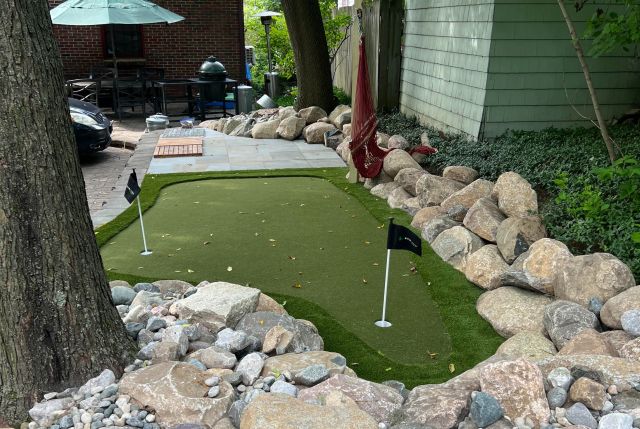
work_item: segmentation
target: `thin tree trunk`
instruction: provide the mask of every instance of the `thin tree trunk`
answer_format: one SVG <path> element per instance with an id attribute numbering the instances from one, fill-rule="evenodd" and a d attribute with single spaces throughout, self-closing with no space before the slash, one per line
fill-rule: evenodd
<path id="1" fill-rule="evenodd" d="M 602 115 L 597 97 L 596 91 L 593 85 L 588 65 L 586 62 L 583 49 L 574 27 L 573 23 L 568 13 L 564 4 L 564 0 L 557 0 L 566 23 L 575 49 L 582 68 L 590 95 L 600 131 L 606 146 L 610 160 L 612 163 L 617 159 L 614 151 L 612 138 L 610 137 L 606 123 Z"/>
<path id="2" fill-rule="evenodd" d="M 330 61 L 324 28 L 318 0 L 282 0 L 282 6 L 286 19 L 290 39 L 294 53 L 299 94 L 297 99 L 296 108 L 302 108 L 312 106 L 320 106 L 329 114 L 335 106 L 333 92 Z"/>
<path id="3" fill-rule="evenodd" d="M 66 99 L 64 94 L 60 56 L 53 36 L 47 0 L 3 0 L 0 9 L 0 423 L 16 424 L 28 418 L 26 412 L 44 392 L 80 385 L 106 368 L 120 374 L 134 348 L 112 303 L 109 288 L 93 232 Z"/>

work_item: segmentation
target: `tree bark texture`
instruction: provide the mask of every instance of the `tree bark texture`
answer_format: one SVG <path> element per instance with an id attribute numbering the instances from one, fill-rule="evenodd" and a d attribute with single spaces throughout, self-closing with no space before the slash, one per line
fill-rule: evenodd
<path id="1" fill-rule="evenodd" d="M 1 0 L 0 5 L 0 423 L 16 424 L 27 419 L 26 412 L 43 393 L 80 385 L 106 368 L 120 374 L 132 355 L 134 347 L 114 306 L 93 231 L 64 89 L 62 65 L 57 45 L 53 38 L 47 0 Z"/>
<path id="2" fill-rule="evenodd" d="M 564 0 L 557 0 L 570 34 L 572 42 L 581 66 L 590 95 L 598 124 L 602 137 L 606 146 L 611 163 L 615 162 L 616 158 L 613 146 L 613 141 L 609 134 L 607 125 L 602 115 L 596 92 L 592 82 L 589 68 L 586 62 L 583 49 L 574 27 L 573 22 L 570 17 L 564 4 Z"/>
<path id="3" fill-rule="evenodd" d="M 299 94 L 296 103 L 297 109 L 313 106 L 319 106 L 329 113 L 334 109 L 335 103 L 333 92 L 331 69 L 325 33 L 318 0 L 282 0 L 282 6 L 285 16 L 290 39 L 294 53 Z"/>

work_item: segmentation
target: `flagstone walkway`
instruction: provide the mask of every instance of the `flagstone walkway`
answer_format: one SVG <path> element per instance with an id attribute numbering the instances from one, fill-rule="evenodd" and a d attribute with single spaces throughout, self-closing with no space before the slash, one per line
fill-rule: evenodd
<path id="1" fill-rule="evenodd" d="M 140 183 L 146 173 L 157 174 L 226 171 L 283 169 L 345 167 L 345 163 L 333 150 L 322 145 L 311 145 L 301 140 L 291 142 L 279 139 L 255 139 L 229 136 L 215 131 L 206 130 L 203 147 L 203 156 L 193 157 L 153 158 L 154 149 L 163 131 L 143 134 L 137 144 L 134 152 L 127 162 L 108 196 L 102 196 L 104 201 L 100 209 L 91 213 L 94 229 L 112 220 L 129 206 L 123 195 L 131 169 L 135 168 Z"/>

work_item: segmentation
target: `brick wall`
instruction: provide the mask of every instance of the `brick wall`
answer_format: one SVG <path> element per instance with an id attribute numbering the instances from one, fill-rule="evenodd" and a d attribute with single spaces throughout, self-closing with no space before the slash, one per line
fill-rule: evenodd
<path id="1" fill-rule="evenodd" d="M 161 24 L 151 24 L 143 26 L 145 67 L 164 67 L 167 78 L 194 76 L 202 63 L 209 55 L 215 55 L 226 68 L 231 78 L 244 80 L 244 34 L 242 0 L 156 0 L 155 3 L 186 18 L 182 21 L 171 25 Z M 93 65 L 104 65 L 102 29 L 98 26 L 68 26 L 54 25 L 54 34 L 59 44 L 66 76 L 71 77 L 82 77 L 87 75 Z M 59 4 L 64 0 L 48 0 L 52 7 Z"/>

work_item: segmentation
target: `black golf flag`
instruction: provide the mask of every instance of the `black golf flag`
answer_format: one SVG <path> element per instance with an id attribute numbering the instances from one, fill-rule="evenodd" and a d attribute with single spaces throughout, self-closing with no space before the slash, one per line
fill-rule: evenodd
<path id="1" fill-rule="evenodd" d="M 407 228 L 403 226 L 394 224 L 391 217 L 388 232 L 387 249 L 391 249 L 408 250 L 420 256 L 422 253 L 422 245 L 421 240 L 417 235 Z"/>
<path id="2" fill-rule="evenodd" d="M 130 204 L 134 201 L 140 192 L 140 188 L 138 184 L 137 176 L 134 168 L 129 177 L 125 191 L 124 196 Z"/>

